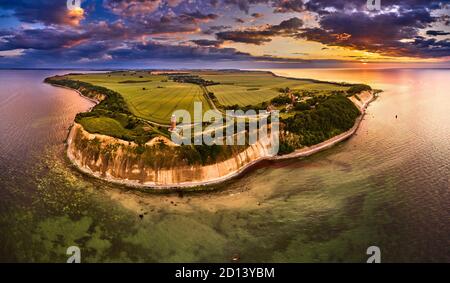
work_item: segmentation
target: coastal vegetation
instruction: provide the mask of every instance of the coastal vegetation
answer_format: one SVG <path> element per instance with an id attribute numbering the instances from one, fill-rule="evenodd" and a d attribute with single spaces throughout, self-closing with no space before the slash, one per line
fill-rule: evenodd
<path id="1" fill-rule="evenodd" d="M 358 84 L 351 86 L 347 91 L 348 96 L 350 96 L 355 95 L 364 91 L 369 91 L 373 89 L 368 85 L 362 84 Z"/>
<path id="2" fill-rule="evenodd" d="M 219 84 L 219 83 L 210 80 L 206 80 L 197 75 L 186 73 L 176 73 L 174 74 L 168 74 L 169 77 L 172 81 L 182 83 L 189 83 L 196 84 L 202 86 L 209 86 Z"/>
<path id="3" fill-rule="evenodd" d="M 285 127 L 284 130 L 290 133 L 284 136 L 280 144 L 280 154 L 287 153 L 294 151 L 297 148 L 304 146 L 310 146 L 324 141 L 332 137 L 340 134 L 348 130 L 353 127 L 355 120 L 361 113 L 352 102 L 344 96 L 340 95 L 333 95 L 328 97 L 324 96 L 309 100 L 307 103 L 300 103 L 296 105 L 296 109 L 302 109 L 293 116 L 281 120 Z"/>

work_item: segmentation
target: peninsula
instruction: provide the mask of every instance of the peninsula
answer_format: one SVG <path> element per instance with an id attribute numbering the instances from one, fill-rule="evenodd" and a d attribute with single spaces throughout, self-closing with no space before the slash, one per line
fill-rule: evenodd
<path id="1" fill-rule="evenodd" d="M 77 115 L 67 138 L 67 156 L 81 171 L 106 180 L 131 186 L 158 188 L 171 188 L 194 187 L 219 183 L 237 176 L 253 165 L 263 160 L 272 160 L 308 156 L 344 140 L 356 132 L 368 105 L 374 98 L 376 92 L 366 85 L 317 81 L 308 79 L 296 79 L 277 76 L 270 72 L 230 70 L 149 71 L 140 70 L 82 74 L 70 74 L 45 78 L 46 83 L 75 90 L 81 95 L 97 103 L 88 111 Z M 245 110 L 253 109 L 269 112 L 279 110 L 279 150 L 275 156 L 270 150 L 273 142 L 268 139 L 259 139 L 254 143 L 247 142 L 242 145 L 178 145 L 170 140 L 171 130 L 178 121 L 173 121 L 172 114 L 175 110 L 184 109 L 193 114 L 195 102 L 201 102 L 202 111 L 212 110 L 222 114 L 227 110 Z"/>

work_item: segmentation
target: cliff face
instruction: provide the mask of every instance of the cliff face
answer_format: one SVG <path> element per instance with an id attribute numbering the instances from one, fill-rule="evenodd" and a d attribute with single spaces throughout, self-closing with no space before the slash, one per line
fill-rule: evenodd
<path id="1" fill-rule="evenodd" d="M 161 141 L 147 143 L 144 152 L 139 152 L 137 144 L 98 134 L 92 134 L 84 130 L 80 124 L 74 123 L 67 140 L 67 152 L 69 159 L 83 171 L 107 180 L 134 185 L 153 187 L 161 187 L 194 186 L 219 182 L 234 176 L 256 161 L 271 155 L 271 144 L 269 139 L 260 140 L 257 144 L 248 147 L 242 151 L 233 151 L 227 159 L 209 165 L 195 164 L 190 165 L 186 160 L 180 159 L 176 145 L 161 145 Z"/>

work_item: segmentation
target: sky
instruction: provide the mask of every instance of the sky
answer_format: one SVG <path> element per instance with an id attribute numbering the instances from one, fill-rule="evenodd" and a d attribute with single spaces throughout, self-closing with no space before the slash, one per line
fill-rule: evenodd
<path id="1" fill-rule="evenodd" d="M 380 0 L 379 9 L 368 4 L 377 0 L 112 0 L 0 0 L 0 68 L 216 68 L 281 68 L 406 66 L 411 67 L 450 67 L 450 0 Z"/>

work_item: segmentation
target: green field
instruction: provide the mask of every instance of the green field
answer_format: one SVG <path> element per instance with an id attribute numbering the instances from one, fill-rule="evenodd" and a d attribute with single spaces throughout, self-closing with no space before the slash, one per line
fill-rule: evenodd
<path id="1" fill-rule="evenodd" d="M 292 79 L 275 76 L 267 72 L 254 72 L 232 71 L 204 71 L 195 73 L 205 79 L 220 83 L 221 84 L 209 86 L 206 88 L 216 96 L 220 104 L 227 106 L 236 104 L 240 106 L 257 105 L 265 101 L 269 101 L 280 94 L 279 89 L 289 87 L 293 92 L 304 91 L 311 91 L 318 95 L 329 95 L 331 91 L 346 90 L 350 87 L 323 82 L 318 82 L 310 80 Z"/>
<path id="2" fill-rule="evenodd" d="M 209 105 L 205 99 L 201 89 L 198 85 L 186 83 L 178 83 L 168 80 L 168 76 L 158 75 L 153 75 L 148 72 L 119 72 L 95 74 L 71 75 L 67 77 L 73 80 L 78 80 L 96 85 L 105 87 L 121 94 L 125 100 L 131 112 L 137 116 L 155 122 L 163 124 L 169 124 L 171 115 L 175 110 L 184 109 L 189 111 L 193 118 L 194 102 L 197 101 L 202 102 L 203 107 L 203 112 L 210 109 Z"/>
<path id="3" fill-rule="evenodd" d="M 163 124 L 169 124 L 170 118 L 174 111 L 180 109 L 186 109 L 193 115 L 194 101 L 202 102 L 203 113 L 211 108 L 206 100 L 199 85 L 188 83 L 180 83 L 172 81 L 165 75 L 157 75 L 144 71 L 125 71 L 123 72 L 100 73 L 73 75 L 66 76 L 70 79 L 81 81 L 108 88 L 121 94 L 132 113 L 141 118 Z M 279 95 L 282 88 L 289 88 L 295 92 L 309 91 L 316 95 L 327 95 L 336 90 L 347 90 L 349 86 L 342 86 L 328 83 L 309 80 L 292 79 L 274 76 L 267 72 L 223 71 L 197 71 L 191 73 L 197 75 L 206 80 L 210 80 L 220 84 L 207 86 L 207 90 L 215 95 L 219 104 L 226 106 L 235 105 L 243 106 L 256 105 L 266 102 Z"/>
<path id="4" fill-rule="evenodd" d="M 121 136 L 129 135 L 133 132 L 126 129 L 116 120 L 111 118 L 105 117 L 87 117 L 83 119 L 83 126 L 88 132 L 93 133 L 98 133 L 111 136 Z"/>

